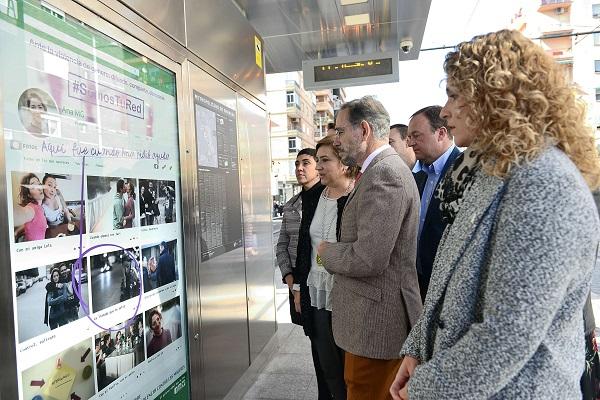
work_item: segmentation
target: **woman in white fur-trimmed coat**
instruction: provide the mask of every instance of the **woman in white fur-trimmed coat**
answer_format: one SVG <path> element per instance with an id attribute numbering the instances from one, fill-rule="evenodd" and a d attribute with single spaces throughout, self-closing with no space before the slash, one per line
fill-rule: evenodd
<path id="1" fill-rule="evenodd" d="M 590 191 L 600 185 L 600 163 L 591 130 L 585 126 L 584 108 L 569 85 L 562 70 L 545 51 L 516 31 L 505 30 L 476 37 L 447 55 L 445 63 L 448 100 L 440 115 L 445 118 L 458 146 L 467 147 L 447 175 L 440 191 L 442 213 L 449 224 L 440 243 L 422 315 L 403 346 L 402 353 L 405 357 L 390 391 L 394 399 L 581 399 L 580 380 L 584 366 L 583 306 L 590 288 L 591 273 L 596 259 L 600 233 L 598 215 Z"/>

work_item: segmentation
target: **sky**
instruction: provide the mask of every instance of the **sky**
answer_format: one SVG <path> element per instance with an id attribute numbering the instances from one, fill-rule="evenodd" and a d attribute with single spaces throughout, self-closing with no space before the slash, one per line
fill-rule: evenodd
<path id="1" fill-rule="evenodd" d="M 350 87 L 346 88 L 346 101 L 359 98 L 365 95 L 376 95 L 389 112 L 391 123 L 407 123 L 411 114 L 423 107 L 436 104 L 443 106 L 446 100 L 443 66 L 444 57 L 450 50 L 421 51 L 418 60 L 399 62 L 399 82 L 386 84 Z M 508 27 L 512 16 L 518 11 L 521 0 L 432 0 L 421 48 L 452 46 L 469 39 L 476 35 Z"/>

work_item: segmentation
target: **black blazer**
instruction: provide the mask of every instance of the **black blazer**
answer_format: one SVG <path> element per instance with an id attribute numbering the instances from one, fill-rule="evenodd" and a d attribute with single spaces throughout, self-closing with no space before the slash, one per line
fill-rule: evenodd
<path id="1" fill-rule="evenodd" d="M 456 146 L 449 156 L 444 166 L 437 185 L 434 191 L 427 210 L 420 237 L 418 241 L 417 258 L 417 269 L 422 300 L 424 301 L 427 291 L 434 261 L 439 243 L 447 224 L 441 220 L 440 201 L 435 194 L 445 175 L 454 161 L 461 152 Z M 417 186 L 419 191 L 421 199 L 427 179 L 427 174 L 423 172 L 419 172 L 414 175 Z"/>
<path id="2" fill-rule="evenodd" d="M 296 263 L 296 268 L 293 268 L 294 282 L 300 284 L 301 308 L 302 313 L 299 316 L 295 311 L 292 294 L 290 294 L 290 306 L 292 317 L 292 322 L 303 326 L 306 335 L 311 336 L 313 332 L 313 319 L 311 301 L 307 283 L 307 279 L 311 268 L 312 252 L 312 247 L 310 235 L 310 227 L 321 195 L 326 186 L 319 185 L 315 190 L 311 190 L 302 193 L 302 218 L 299 233 Z M 348 196 L 342 196 L 337 201 L 337 211 L 336 234 L 339 234 L 342 213 Z"/>

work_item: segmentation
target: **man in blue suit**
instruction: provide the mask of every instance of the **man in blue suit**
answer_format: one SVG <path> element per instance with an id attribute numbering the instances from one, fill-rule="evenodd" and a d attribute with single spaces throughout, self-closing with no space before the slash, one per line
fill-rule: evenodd
<path id="1" fill-rule="evenodd" d="M 440 203 L 435 195 L 437 188 L 445 174 L 461 151 L 453 143 L 451 128 L 447 126 L 446 120 L 440 117 L 441 106 L 428 106 L 414 113 L 409 122 L 407 139 L 415 154 L 417 161 L 413 169 L 413 173 L 421 197 L 417 257 L 417 270 L 421 296 L 424 302 L 427 291 L 433 264 L 439 243 L 446 224 L 442 221 L 439 207 Z"/>

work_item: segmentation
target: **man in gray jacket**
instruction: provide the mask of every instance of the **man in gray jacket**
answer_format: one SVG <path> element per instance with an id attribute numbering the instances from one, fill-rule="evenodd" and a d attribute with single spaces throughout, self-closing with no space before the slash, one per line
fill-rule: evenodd
<path id="1" fill-rule="evenodd" d="M 343 104 L 336 119 L 337 134 L 335 143 L 345 164 L 362 166 L 354 190 L 349 196 L 342 217 L 340 235 L 337 243 L 321 242 L 318 251 L 326 269 L 335 276 L 332 294 L 332 322 L 335 341 L 346 352 L 344 371 L 348 400 L 374 400 L 391 398 L 388 389 L 400 364 L 400 349 L 411 328 L 420 315 L 422 307 L 416 271 L 416 246 L 419 212 L 419 194 L 410 170 L 397 153 L 389 145 L 389 115 L 380 102 L 370 96 Z"/>

